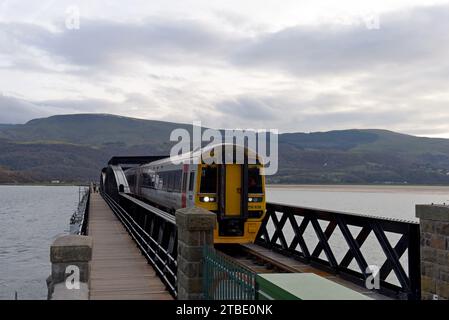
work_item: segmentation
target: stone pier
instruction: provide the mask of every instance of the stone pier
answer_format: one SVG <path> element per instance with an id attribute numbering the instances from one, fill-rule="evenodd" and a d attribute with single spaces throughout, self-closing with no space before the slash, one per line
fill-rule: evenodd
<path id="1" fill-rule="evenodd" d="M 420 220 L 421 254 L 421 298 L 425 300 L 434 299 L 449 300 L 449 206 L 443 205 L 416 205 L 416 215 Z"/>
<path id="2" fill-rule="evenodd" d="M 178 256 L 177 260 L 178 264 L 177 278 L 178 286 L 178 299 L 183 300 L 194 300 L 202 298 L 202 263 L 201 265 L 203 246 L 213 246 L 213 233 L 216 217 L 216 215 L 209 211 L 198 207 L 180 209 L 176 211 L 176 222 L 178 230 Z"/>

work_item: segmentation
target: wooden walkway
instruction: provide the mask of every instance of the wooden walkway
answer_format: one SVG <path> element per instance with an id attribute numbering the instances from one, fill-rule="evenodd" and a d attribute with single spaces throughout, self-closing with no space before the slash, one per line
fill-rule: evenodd
<path id="1" fill-rule="evenodd" d="M 147 262 L 126 230 L 102 198 L 98 193 L 91 193 L 89 212 L 88 230 L 89 236 L 93 237 L 93 251 L 91 264 L 90 285 L 90 300 L 113 299 L 162 300 L 173 299 L 153 269 Z"/>

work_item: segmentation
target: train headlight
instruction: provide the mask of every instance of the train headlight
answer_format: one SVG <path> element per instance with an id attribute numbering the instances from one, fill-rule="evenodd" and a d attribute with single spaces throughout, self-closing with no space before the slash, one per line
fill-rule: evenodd
<path id="1" fill-rule="evenodd" d="M 215 202 L 216 199 L 213 197 L 206 196 L 204 197 L 200 197 L 200 201 L 203 202 L 207 203 L 211 202 Z"/>
<path id="2" fill-rule="evenodd" d="M 261 197 L 249 197 L 248 200 L 248 202 L 252 202 L 256 203 L 257 202 L 262 202 L 263 200 L 263 198 Z"/>

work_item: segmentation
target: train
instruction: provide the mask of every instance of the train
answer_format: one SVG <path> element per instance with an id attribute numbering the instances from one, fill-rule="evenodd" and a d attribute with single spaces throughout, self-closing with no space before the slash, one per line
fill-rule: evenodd
<path id="1" fill-rule="evenodd" d="M 134 197 L 147 202 L 166 211 L 174 214 L 177 209 L 195 206 L 201 207 L 216 214 L 216 221 L 214 231 L 214 244 L 241 244 L 254 242 L 266 212 L 265 176 L 263 174 L 263 162 L 260 156 L 250 148 L 234 144 L 228 144 L 222 143 L 179 155 L 171 158 L 166 158 L 126 169 L 125 174 L 130 192 Z M 243 161 L 236 161 L 236 154 L 243 154 Z M 217 152 L 223 161 L 211 161 L 218 159 Z M 232 152 L 232 159 L 228 161 L 228 154 Z"/>

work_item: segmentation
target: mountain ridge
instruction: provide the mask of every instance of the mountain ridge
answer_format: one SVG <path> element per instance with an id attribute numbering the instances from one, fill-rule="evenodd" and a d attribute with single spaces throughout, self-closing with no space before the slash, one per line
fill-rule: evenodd
<path id="1" fill-rule="evenodd" d="M 10 125 L 0 124 L 0 165 L 6 173 L 0 182 L 5 183 L 9 177 L 14 177 L 13 182 L 20 182 L 25 178 L 40 182 L 55 180 L 67 182 L 85 182 L 98 179 L 99 172 L 112 155 L 144 155 L 167 154 L 174 143 L 169 141 L 171 130 L 182 128 L 191 132 L 191 124 L 133 118 L 106 114 L 74 114 L 72 115 L 57 115 L 46 118 L 33 119 L 24 124 Z M 357 183 L 368 184 L 373 183 L 396 184 L 449 184 L 449 139 L 420 137 L 382 129 L 348 129 L 312 133 L 292 132 L 279 134 L 279 172 L 274 176 L 267 177 L 270 183 Z"/>

